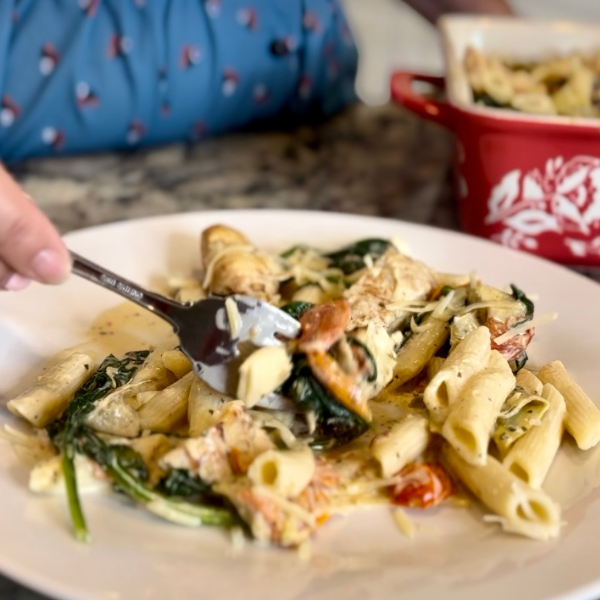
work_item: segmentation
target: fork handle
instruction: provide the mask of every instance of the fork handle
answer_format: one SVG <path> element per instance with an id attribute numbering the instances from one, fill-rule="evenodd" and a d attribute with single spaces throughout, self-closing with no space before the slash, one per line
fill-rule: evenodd
<path id="1" fill-rule="evenodd" d="M 114 273 L 71 251 L 73 273 L 116 293 L 142 307 L 152 312 L 170 323 L 177 333 L 179 329 L 177 317 L 184 309 L 183 305 L 148 290 Z"/>

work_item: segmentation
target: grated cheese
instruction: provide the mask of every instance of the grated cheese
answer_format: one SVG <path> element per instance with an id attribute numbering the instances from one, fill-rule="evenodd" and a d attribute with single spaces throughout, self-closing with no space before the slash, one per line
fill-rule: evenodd
<path id="1" fill-rule="evenodd" d="M 458 313 L 458 315 L 462 316 L 472 311 L 489 308 L 511 309 L 515 307 L 515 301 L 489 300 L 491 301 L 485 301 L 473 303 L 461 309 Z"/>
<path id="2" fill-rule="evenodd" d="M 502 345 L 513 338 L 518 336 L 531 329 L 550 322 L 554 321 L 558 316 L 556 312 L 553 312 L 534 318 L 527 322 L 512 328 L 508 331 L 493 340 L 496 345 Z"/>
<path id="3" fill-rule="evenodd" d="M 385 305 L 385 309 L 392 311 L 403 311 L 416 313 L 429 312 L 433 311 L 439 305 L 439 300 L 433 302 L 415 300 L 407 302 L 392 302 Z"/>
<path id="4" fill-rule="evenodd" d="M 418 325 L 415 320 L 414 315 L 412 317 L 411 315 L 410 326 L 413 333 L 420 333 L 426 331 L 432 327 L 434 323 L 428 322 L 427 322 L 421 325 Z"/>
<path id="5" fill-rule="evenodd" d="M 393 509 L 393 517 L 398 527 L 403 534 L 409 539 L 414 539 L 416 532 L 416 527 L 414 523 L 404 511 L 399 508 Z"/>
<path id="6" fill-rule="evenodd" d="M 410 254 L 410 246 L 406 240 L 397 236 L 393 236 L 389 238 L 389 241 L 401 254 L 408 255 Z"/>
<path id="7" fill-rule="evenodd" d="M 455 291 L 453 289 L 445 296 L 440 299 L 437 306 L 433 311 L 431 317 L 439 319 L 443 318 L 443 314 L 448 308 L 455 295 Z"/>
<path id="8" fill-rule="evenodd" d="M 242 326 L 242 320 L 236 303 L 231 297 L 227 297 L 225 301 L 225 307 L 227 315 L 229 326 L 231 338 L 234 339 L 238 337 Z"/>

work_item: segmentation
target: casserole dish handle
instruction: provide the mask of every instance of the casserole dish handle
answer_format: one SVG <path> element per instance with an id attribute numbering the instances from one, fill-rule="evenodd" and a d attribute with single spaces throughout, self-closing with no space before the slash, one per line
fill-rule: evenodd
<path id="1" fill-rule="evenodd" d="M 391 95 L 394 102 L 404 106 L 412 112 L 423 118 L 433 121 L 447 128 L 451 128 L 453 113 L 451 105 L 446 102 L 440 101 L 414 91 L 413 84 L 415 81 L 424 82 L 442 90 L 445 88 L 445 78 L 438 76 L 434 76 L 404 71 L 397 71 L 392 75 L 391 82 Z"/>

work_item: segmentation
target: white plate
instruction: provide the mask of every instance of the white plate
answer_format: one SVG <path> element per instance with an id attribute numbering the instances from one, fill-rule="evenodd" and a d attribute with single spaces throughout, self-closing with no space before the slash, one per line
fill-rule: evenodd
<path id="1" fill-rule="evenodd" d="M 21 470 L 8 444 L 0 442 L 0 571 L 37 590 L 59 598 L 83 600 L 148 600 L 241 597 L 251 600 L 406 598 L 451 600 L 525 598 L 588 598 L 600 595 L 598 544 L 600 533 L 600 492 L 593 489 L 600 481 L 600 449 L 584 454 L 568 445 L 549 476 L 548 491 L 563 504 L 566 523 L 560 541 L 542 543 L 500 533 L 495 527 L 482 525 L 478 511 L 446 507 L 430 512 L 413 514 L 421 532 L 410 542 L 397 530 L 387 509 L 373 509 L 330 521 L 318 532 L 310 559 L 302 561 L 294 552 L 247 547 L 235 555 L 225 534 L 218 530 L 190 530 L 167 524 L 112 497 L 83 498 L 93 541 L 85 546 L 72 540 L 64 499 L 31 496 L 26 487 L 27 475 Z M 600 286 L 547 262 L 460 234 L 387 220 L 325 213 L 255 211 L 184 214 L 105 226 L 68 235 L 69 247 L 132 279 L 145 283 L 170 273 L 188 273 L 197 263 L 198 233 L 205 227 L 220 221 L 241 229 L 262 247 L 278 249 L 300 241 L 328 247 L 369 236 L 401 236 L 410 244 L 413 254 L 441 270 L 462 272 L 475 270 L 493 285 L 513 282 L 539 295 L 538 312 L 559 311 L 559 320 L 542 328 L 532 343 L 531 358 L 537 364 L 560 357 L 586 390 L 599 400 Z M 78 341 L 97 313 L 121 300 L 79 279 L 58 288 L 35 288 L 19 294 L 0 294 L 0 398 L 14 394 L 47 356 Z M 0 422 L 11 421 L 6 409 L 1 409 Z"/>

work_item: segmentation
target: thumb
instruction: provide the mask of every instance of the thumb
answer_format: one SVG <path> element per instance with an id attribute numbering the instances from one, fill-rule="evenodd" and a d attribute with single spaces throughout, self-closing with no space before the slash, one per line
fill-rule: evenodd
<path id="1" fill-rule="evenodd" d="M 28 279 L 54 284 L 62 282 L 69 274 L 71 265 L 69 254 L 56 230 L 47 218 L 38 208 L 30 197 L 25 194 L 9 174 L 0 165 L 0 286 L 9 289 L 20 289 Z"/>

